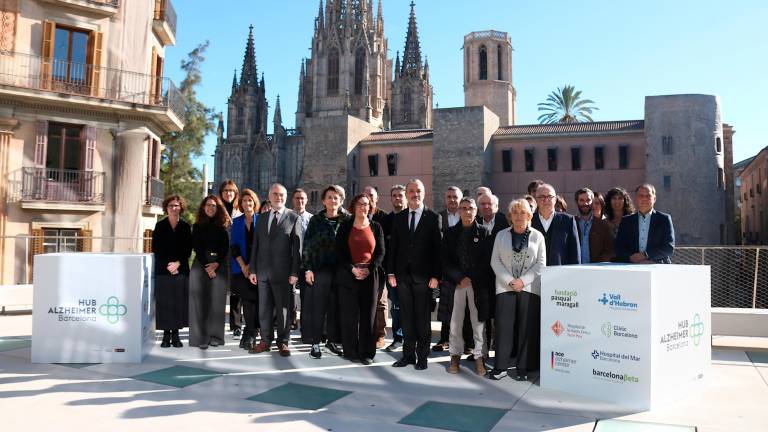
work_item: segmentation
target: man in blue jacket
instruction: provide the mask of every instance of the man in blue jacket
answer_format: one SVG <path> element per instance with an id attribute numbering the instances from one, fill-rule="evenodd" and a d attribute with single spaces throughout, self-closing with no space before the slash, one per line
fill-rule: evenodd
<path id="1" fill-rule="evenodd" d="M 671 258 L 674 252 L 674 230 L 671 215 L 654 210 L 656 198 L 655 187 L 651 184 L 645 183 L 638 186 L 635 190 L 635 199 L 638 211 L 631 215 L 624 216 L 621 221 L 615 243 L 615 252 L 617 261 L 632 263 L 671 263 Z"/>

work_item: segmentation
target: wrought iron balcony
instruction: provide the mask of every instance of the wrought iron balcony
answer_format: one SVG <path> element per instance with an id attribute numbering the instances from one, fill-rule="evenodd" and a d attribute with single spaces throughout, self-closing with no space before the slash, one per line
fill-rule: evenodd
<path id="1" fill-rule="evenodd" d="M 20 196 L 21 201 L 44 201 L 53 202 L 76 203 L 104 204 L 104 191 L 105 173 L 92 171 L 23 167 Z"/>
<path id="2" fill-rule="evenodd" d="M 89 12 L 108 16 L 112 16 L 116 14 L 123 0 L 44 0 L 50 3 L 56 3 L 56 4 L 69 6 L 77 10 Z"/>
<path id="3" fill-rule="evenodd" d="M 153 29 L 162 42 L 166 45 L 175 45 L 175 40 L 177 21 L 176 12 L 170 0 L 155 0 Z"/>
<path id="4" fill-rule="evenodd" d="M 161 207 L 164 199 L 164 184 L 162 180 L 149 176 L 144 178 L 144 190 L 143 188 L 144 205 Z"/>
<path id="5" fill-rule="evenodd" d="M 169 78 L 162 77 L 87 64 L 73 62 L 21 53 L 0 51 L 0 87 L 6 86 L 84 96 L 96 101 L 121 102 L 129 103 L 128 109 L 133 109 L 135 104 L 142 105 L 148 108 L 163 108 L 172 112 L 180 124 L 182 118 L 183 104 L 181 94 Z"/>

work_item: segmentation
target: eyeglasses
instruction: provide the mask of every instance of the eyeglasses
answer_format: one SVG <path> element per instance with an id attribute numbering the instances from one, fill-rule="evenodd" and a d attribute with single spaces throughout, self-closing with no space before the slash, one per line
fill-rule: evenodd
<path id="1" fill-rule="evenodd" d="M 554 195 L 539 195 L 535 197 L 537 198 L 535 199 L 548 200 L 552 200 L 556 198 Z"/>

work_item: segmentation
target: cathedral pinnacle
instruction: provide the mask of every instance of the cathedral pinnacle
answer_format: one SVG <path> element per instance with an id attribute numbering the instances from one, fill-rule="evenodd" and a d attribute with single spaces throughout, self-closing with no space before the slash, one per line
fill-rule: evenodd
<path id="1" fill-rule="evenodd" d="M 258 83 L 258 78 L 255 53 L 253 34 L 253 25 L 249 25 L 249 34 L 241 72 L 240 87 L 256 86 Z"/>
<path id="2" fill-rule="evenodd" d="M 422 73 L 422 67 L 420 46 L 417 27 L 415 11 L 415 3 L 411 1 L 410 6 L 411 8 L 404 52 L 402 67 L 400 72 L 400 76 L 407 76 L 405 75 L 421 77 Z"/>

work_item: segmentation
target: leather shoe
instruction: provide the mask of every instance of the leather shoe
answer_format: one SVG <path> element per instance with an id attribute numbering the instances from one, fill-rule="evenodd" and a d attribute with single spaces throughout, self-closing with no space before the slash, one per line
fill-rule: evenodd
<path id="1" fill-rule="evenodd" d="M 392 352 L 398 349 L 402 346 L 402 342 L 400 341 L 395 340 L 388 346 L 385 349 L 386 352 Z"/>
<path id="2" fill-rule="evenodd" d="M 336 355 L 341 356 L 343 355 L 343 351 L 338 345 L 330 341 L 326 343 L 325 347 L 332 353 Z"/>
<path id="3" fill-rule="evenodd" d="M 414 370 L 426 370 L 427 368 L 427 363 L 426 359 L 422 360 L 419 360 L 416 364 L 414 368 L 416 369 Z"/>
<path id="4" fill-rule="evenodd" d="M 322 357 L 322 353 L 318 344 L 313 344 L 311 348 L 310 355 L 312 357 L 316 359 L 320 359 Z"/>
<path id="5" fill-rule="evenodd" d="M 240 328 L 235 328 L 232 333 L 233 333 L 233 339 L 240 339 L 242 335 L 242 332 Z"/>
<path id="6" fill-rule="evenodd" d="M 359 362 L 364 365 L 369 365 L 373 363 L 372 359 L 368 358 L 364 358 Z"/>
<path id="7" fill-rule="evenodd" d="M 414 359 L 410 358 L 402 357 L 402 358 L 391 365 L 394 367 L 404 367 L 411 364 L 415 364 L 416 363 Z"/>
<path id="8" fill-rule="evenodd" d="M 163 348 L 167 348 L 171 346 L 170 339 L 171 339 L 171 335 L 170 331 L 166 330 L 164 332 L 162 341 L 160 347 Z"/>
<path id="9" fill-rule="evenodd" d="M 528 380 L 528 376 L 526 375 L 518 375 L 513 378 L 517 381 L 526 381 Z"/>
<path id="10" fill-rule="evenodd" d="M 172 346 L 176 348 L 180 348 L 183 347 L 183 343 L 180 340 L 178 330 L 176 330 L 171 332 L 171 342 Z"/>
<path id="11" fill-rule="evenodd" d="M 288 344 L 280 344 L 279 347 L 279 355 L 283 357 L 289 357 L 291 354 L 290 350 L 287 345 Z"/>
<path id="12" fill-rule="evenodd" d="M 268 351 L 270 351 L 270 347 L 271 346 L 267 345 L 263 340 L 256 345 L 252 347 L 249 351 L 250 354 L 256 354 Z"/>
<path id="13" fill-rule="evenodd" d="M 431 350 L 434 352 L 441 352 L 447 349 L 448 348 L 448 344 L 449 343 L 440 341 L 441 342 L 439 342 L 433 346 L 432 346 Z"/>

